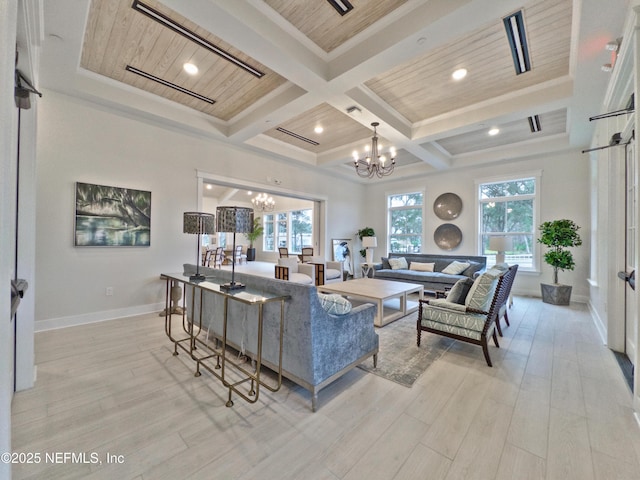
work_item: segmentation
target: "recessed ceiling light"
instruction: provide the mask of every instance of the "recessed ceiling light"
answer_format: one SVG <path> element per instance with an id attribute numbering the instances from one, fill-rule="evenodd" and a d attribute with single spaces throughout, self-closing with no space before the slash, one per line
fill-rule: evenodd
<path id="1" fill-rule="evenodd" d="M 320 134 L 323 132 L 323 127 L 321 126 L 316 126 L 314 130 L 315 133 Z"/>
<path id="2" fill-rule="evenodd" d="M 488 133 L 490 136 L 494 136 L 498 134 L 501 131 L 496 127 L 492 127 L 488 132 Z"/>
<path id="3" fill-rule="evenodd" d="M 206 189 L 211 190 L 213 188 L 211 184 L 207 184 L 206 187 Z"/>
<path id="4" fill-rule="evenodd" d="M 460 80 L 467 76 L 467 70 L 463 68 L 461 68 L 456 70 L 455 70 L 452 75 L 452 78 L 455 80 Z"/>
<path id="5" fill-rule="evenodd" d="M 252 191 L 247 191 L 247 195 L 252 195 Z"/>
<path id="6" fill-rule="evenodd" d="M 191 75 L 194 75 L 198 73 L 198 67 L 195 65 L 191 63 L 186 63 L 182 65 L 185 72 Z"/>

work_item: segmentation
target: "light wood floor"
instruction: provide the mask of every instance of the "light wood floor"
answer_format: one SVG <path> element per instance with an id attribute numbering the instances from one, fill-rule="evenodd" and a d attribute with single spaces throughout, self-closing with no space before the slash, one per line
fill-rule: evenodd
<path id="1" fill-rule="evenodd" d="M 225 408 L 226 391 L 206 374 L 195 379 L 191 362 L 184 353 L 174 358 L 160 316 L 146 315 L 36 334 L 37 387 L 15 395 L 12 419 L 14 451 L 27 452 L 97 452 L 103 464 L 41 464 L 15 466 L 14 478 L 150 479 L 335 480 L 481 479 L 517 480 L 536 479 L 586 480 L 640 479 L 640 430 L 633 417 L 630 394 L 612 354 L 599 341 L 585 305 L 558 307 L 546 305 L 537 299 L 516 298 L 500 351 L 491 346 L 494 368 L 487 368 L 479 347 L 458 343 L 430 367 L 411 389 L 356 369 L 320 392 L 318 412 L 311 413 L 309 393 L 289 383 L 279 393 L 262 392 L 258 404 L 248 405 L 239 399 L 233 408 Z M 106 453 L 123 456 L 123 464 L 106 464 Z"/>

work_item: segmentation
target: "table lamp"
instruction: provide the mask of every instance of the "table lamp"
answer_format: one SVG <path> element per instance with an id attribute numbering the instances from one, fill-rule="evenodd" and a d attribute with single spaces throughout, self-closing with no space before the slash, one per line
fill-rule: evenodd
<path id="1" fill-rule="evenodd" d="M 496 264 L 503 263 L 505 262 L 505 252 L 512 248 L 512 241 L 511 237 L 501 236 L 492 236 L 489 240 L 489 250 L 496 251 Z"/>
<path id="2" fill-rule="evenodd" d="M 215 233 L 215 217 L 213 214 L 201 212 L 184 212 L 183 217 L 183 233 L 193 234 L 197 234 L 197 241 L 196 274 L 189 277 L 190 281 L 203 281 L 206 277 L 199 273 L 199 267 L 201 263 L 200 255 L 201 235 L 206 234 L 211 234 Z"/>
<path id="3" fill-rule="evenodd" d="M 377 237 L 373 236 L 366 236 L 362 238 L 362 245 L 366 250 L 366 263 L 371 264 L 373 263 L 373 250 L 377 245 Z"/>
<path id="4" fill-rule="evenodd" d="M 254 214 L 253 209 L 244 207 L 227 206 L 217 207 L 217 232 L 233 232 L 232 269 L 232 275 L 231 282 L 223 285 L 221 285 L 221 289 L 229 291 L 245 288 L 245 285 L 235 282 L 235 261 L 236 239 L 236 233 L 248 233 L 252 231 L 253 226 Z"/>

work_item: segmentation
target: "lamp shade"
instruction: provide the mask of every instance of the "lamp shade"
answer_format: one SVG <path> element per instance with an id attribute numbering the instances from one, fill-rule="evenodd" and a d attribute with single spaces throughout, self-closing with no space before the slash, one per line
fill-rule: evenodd
<path id="1" fill-rule="evenodd" d="M 217 207 L 217 232 L 250 233 L 253 227 L 254 214 L 253 209 L 244 207 L 226 206 Z"/>
<path id="2" fill-rule="evenodd" d="M 215 233 L 215 217 L 213 214 L 201 212 L 184 212 L 183 217 L 183 233 L 194 234 L 211 234 Z"/>
<path id="3" fill-rule="evenodd" d="M 489 249 L 493 251 L 500 252 L 504 252 L 510 250 L 512 247 L 512 242 L 510 237 L 500 236 L 492 236 L 489 240 Z"/>
<path id="4" fill-rule="evenodd" d="M 373 236 L 366 236 L 362 238 L 362 246 L 365 248 L 373 248 L 377 247 L 377 237 Z"/>

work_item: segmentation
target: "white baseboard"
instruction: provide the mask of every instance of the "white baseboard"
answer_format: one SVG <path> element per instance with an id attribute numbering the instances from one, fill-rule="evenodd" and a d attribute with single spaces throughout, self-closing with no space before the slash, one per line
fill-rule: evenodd
<path id="1" fill-rule="evenodd" d="M 36 321 L 34 327 L 35 333 L 39 332 L 56 329 L 110 320 L 162 311 L 165 307 L 165 302 L 162 303 L 143 305 L 105 311 L 95 312 L 75 316 L 54 318 L 44 320 Z"/>
<path id="2" fill-rule="evenodd" d="M 520 296 L 536 298 L 541 298 L 541 294 L 539 290 L 534 291 L 518 289 L 512 289 L 512 293 L 516 296 Z M 571 303 L 589 303 L 589 297 L 584 295 L 580 295 L 572 294 L 571 299 Z"/>
<path id="3" fill-rule="evenodd" d="M 607 329 L 604 324 L 601 318 L 591 302 L 589 300 L 588 305 L 593 322 L 599 335 L 602 340 L 604 345 L 607 345 Z"/>

